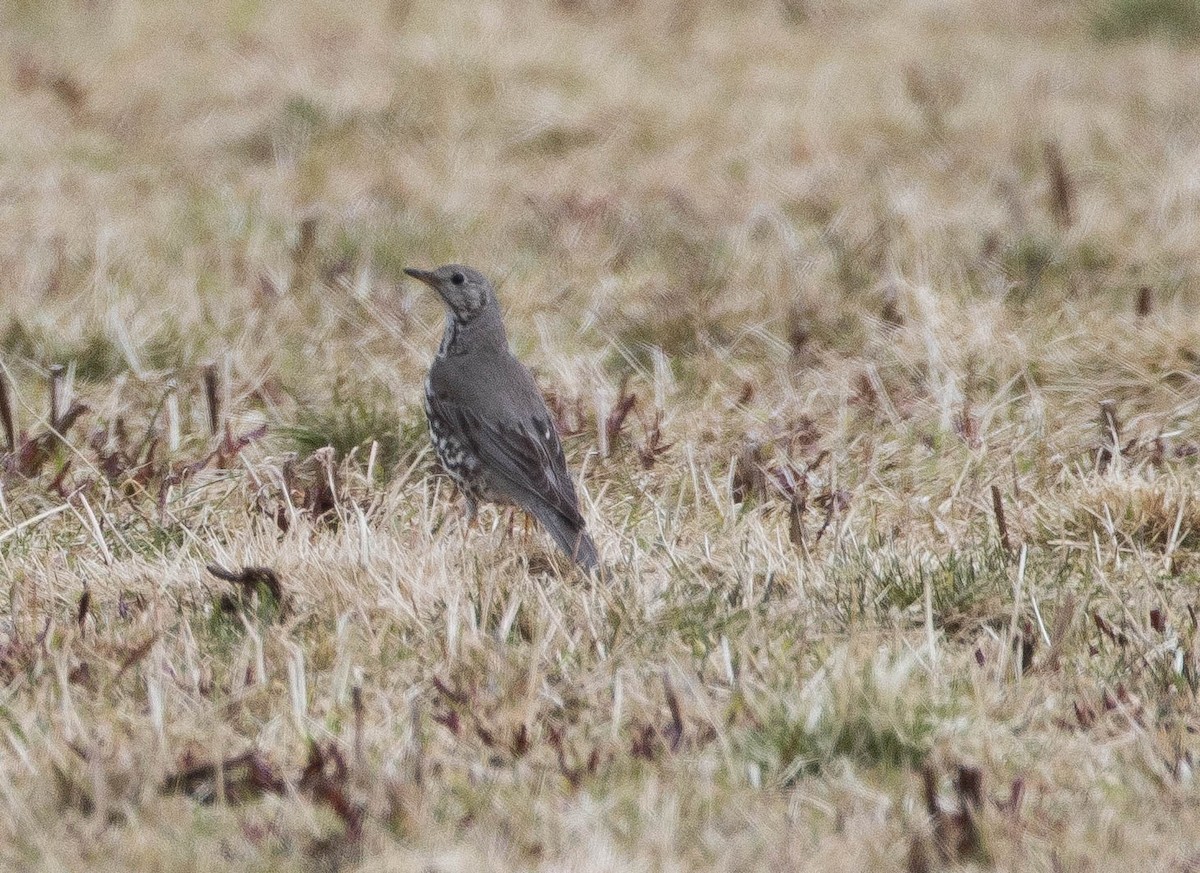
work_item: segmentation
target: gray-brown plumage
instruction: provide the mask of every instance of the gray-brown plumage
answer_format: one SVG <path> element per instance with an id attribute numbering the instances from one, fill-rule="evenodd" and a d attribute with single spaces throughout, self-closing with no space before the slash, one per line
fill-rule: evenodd
<path id="1" fill-rule="evenodd" d="M 425 384 L 425 406 L 432 442 L 441 464 L 465 494 L 469 515 L 473 518 L 479 500 L 515 505 L 534 516 L 566 553 L 588 572 L 598 569 L 598 557 L 579 510 L 576 492 L 551 415 L 528 370 L 511 353 L 494 289 L 483 274 L 462 265 L 446 265 L 432 271 L 408 269 L 404 272 L 435 289 L 447 308 L 444 335 Z"/>

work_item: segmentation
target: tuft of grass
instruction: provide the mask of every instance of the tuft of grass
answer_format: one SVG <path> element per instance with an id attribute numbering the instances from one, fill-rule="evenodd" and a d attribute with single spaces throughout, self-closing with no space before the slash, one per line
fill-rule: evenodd
<path id="1" fill-rule="evenodd" d="M 824 772 L 843 760 L 858 768 L 894 771 L 917 767 L 931 752 L 938 728 L 951 714 L 932 702 L 920 681 L 915 657 L 897 657 L 882 651 L 863 666 L 838 651 L 793 702 L 776 703 L 756 718 L 757 725 L 743 737 L 743 756 L 762 767 L 765 775 L 775 784 L 792 785 L 804 776 Z"/>
<path id="2" fill-rule="evenodd" d="M 72 341 L 54 332 L 52 328 L 39 324 L 29 325 L 18 319 L 13 319 L 0 338 L 0 349 L 14 357 L 44 362 L 76 365 L 75 374 L 77 379 L 97 383 L 108 381 L 129 370 L 128 362 L 119 344 L 104 330 L 92 326 Z"/>
<path id="3" fill-rule="evenodd" d="M 298 409 L 294 422 L 281 428 L 280 432 L 302 458 L 310 457 L 317 450 L 328 447 L 333 449 L 335 460 L 339 463 L 354 454 L 365 465 L 372 443 L 376 443 L 375 473 L 379 482 L 387 482 L 402 461 L 411 460 L 423 447 L 427 436 L 423 415 L 400 419 L 377 399 L 360 395 L 346 397 L 335 391 L 335 397 L 326 405 L 319 407 L 311 406 Z"/>
<path id="4" fill-rule="evenodd" d="M 1117 473 L 1083 482 L 1065 523 L 1065 534 L 1074 539 L 1089 540 L 1096 535 L 1123 548 L 1146 548 L 1157 551 L 1200 546 L 1200 499 L 1192 488 L 1163 477 L 1151 479 L 1137 473 Z"/>
<path id="5" fill-rule="evenodd" d="M 1035 297 L 1042 285 L 1062 278 L 1065 261 L 1061 247 L 1048 237 L 1027 233 L 1014 241 L 1004 253 L 1003 264 L 1005 272 L 1017 285 L 1016 296 L 1021 300 L 1028 300 Z"/>
<path id="6" fill-rule="evenodd" d="M 128 361 L 120 347 L 108 334 L 100 331 L 90 331 L 82 337 L 77 345 L 56 349 L 53 354 L 59 361 L 76 363 L 76 378 L 93 382 L 104 382 L 129 369 Z"/>
<path id="7" fill-rule="evenodd" d="M 1162 36 L 1184 44 L 1200 40 L 1200 5 L 1194 0 L 1109 0 L 1095 9 L 1093 21 L 1093 28 L 1098 37 L 1106 41 Z"/>
<path id="8" fill-rule="evenodd" d="M 897 556 L 872 558 L 866 570 L 875 594 L 875 603 L 885 612 L 892 609 L 923 619 L 925 591 L 929 589 L 935 625 L 953 633 L 978 622 L 992 620 L 998 615 L 1003 596 L 1010 590 L 1008 555 L 997 544 L 987 543 L 975 548 L 968 547 L 906 561 Z"/>

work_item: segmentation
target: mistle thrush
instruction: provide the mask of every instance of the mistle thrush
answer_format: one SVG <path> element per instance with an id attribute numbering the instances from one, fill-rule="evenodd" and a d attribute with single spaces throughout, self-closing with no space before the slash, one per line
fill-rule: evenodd
<path id="1" fill-rule="evenodd" d="M 446 307 L 444 335 L 425 384 L 425 406 L 432 443 L 441 464 L 465 495 L 469 517 L 473 519 L 479 500 L 515 505 L 535 517 L 565 553 L 588 572 L 598 569 L 597 551 L 587 532 L 553 419 L 529 371 L 511 353 L 494 288 L 485 276 L 474 269 L 459 265 L 446 265 L 432 271 L 408 269 L 404 272 L 436 290 Z"/>

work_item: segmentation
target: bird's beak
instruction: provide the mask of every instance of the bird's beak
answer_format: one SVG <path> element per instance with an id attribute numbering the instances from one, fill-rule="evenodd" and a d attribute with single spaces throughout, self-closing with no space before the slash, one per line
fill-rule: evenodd
<path id="1" fill-rule="evenodd" d="M 432 288 L 437 289 L 437 282 L 433 272 L 409 268 L 405 268 L 404 271 L 407 275 L 420 281 Z"/>

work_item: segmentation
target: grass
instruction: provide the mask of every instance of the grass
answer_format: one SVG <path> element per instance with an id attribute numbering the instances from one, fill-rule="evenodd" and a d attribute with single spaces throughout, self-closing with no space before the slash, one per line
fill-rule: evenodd
<path id="1" fill-rule="evenodd" d="M 367 397 L 368 388 L 346 397 L 345 390 L 336 386 L 332 397 L 318 407 L 301 407 L 295 416 L 296 422 L 281 429 L 280 434 L 295 447 L 301 458 L 308 458 L 322 448 L 333 448 L 335 461 L 341 462 L 354 455 L 361 456 L 359 460 L 372 466 L 372 471 L 385 481 L 401 467 L 412 463 L 427 444 L 427 427 L 423 417 L 400 421 L 383 412 L 380 400 Z"/>
<path id="2" fill-rule="evenodd" d="M 1182 43 L 1192 42 L 1200 37 L 1200 10 L 1191 0 L 1111 0 L 1097 11 L 1094 23 L 1095 31 L 1102 39 L 1111 40 L 1157 36 L 1167 37 Z"/>
<path id="3" fill-rule="evenodd" d="M 67 0 L 0 10 L 0 261 L 7 284 L 0 334 L 0 869 L 462 870 L 561 869 L 1031 870 L 1188 869 L 1195 867 L 1200 483 L 1200 224 L 1191 5 L 1159 2 L 966 3 L 933 11 L 914 2 L 572 2 L 91 4 Z M 576 577 L 540 533 L 492 507 L 470 528 L 448 480 L 433 474 L 424 436 L 421 384 L 443 324 L 439 303 L 401 271 L 455 259 L 496 277 L 513 345 L 549 397 L 598 547 L 613 573 L 603 584 Z"/>

